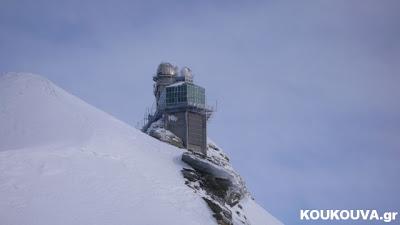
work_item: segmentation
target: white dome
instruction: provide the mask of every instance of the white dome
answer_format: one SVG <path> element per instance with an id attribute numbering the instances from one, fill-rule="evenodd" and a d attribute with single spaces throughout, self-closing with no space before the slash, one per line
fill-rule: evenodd
<path id="1" fill-rule="evenodd" d="M 187 77 L 187 76 L 191 77 L 192 76 L 191 71 L 191 69 L 187 67 L 183 67 L 180 72 L 181 76 L 183 76 Z"/>

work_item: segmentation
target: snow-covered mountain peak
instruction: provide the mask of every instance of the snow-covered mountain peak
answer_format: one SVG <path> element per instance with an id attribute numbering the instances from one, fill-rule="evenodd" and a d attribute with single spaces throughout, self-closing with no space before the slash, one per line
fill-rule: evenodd
<path id="1" fill-rule="evenodd" d="M 0 76 L 0 151 L 4 150 L 45 145 L 68 145 L 81 142 L 86 140 L 97 132 L 110 128 L 110 122 L 115 124 L 116 119 L 86 103 L 53 84 L 53 83 L 41 76 L 27 73 L 8 73 Z"/>
<path id="2" fill-rule="evenodd" d="M 81 104 L 73 104 L 74 98 L 64 91 L 58 88 L 49 81 L 39 75 L 29 74 L 10 73 L 0 76 L 0 125 L 0 150 L 16 149 L 26 147 L 39 146 L 43 144 L 48 144 L 60 142 L 80 141 L 88 135 L 87 131 L 83 129 L 79 112 L 79 108 Z"/>
<path id="3" fill-rule="evenodd" d="M 133 128 L 61 89 L 43 77 L 32 74 L 9 73 L 0 76 L 0 224 L 16 225 L 21 224 L 97 224 L 148 224 L 203 225 L 216 224 L 213 213 L 202 198 L 186 185 L 181 170 L 189 166 L 181 161 L 182 153 L 186 151 L 159 141 Z M 281 224 L 277 220 L 267 213 L 250 198 L 244 198 L 240 203 L 250 224 Z"/>

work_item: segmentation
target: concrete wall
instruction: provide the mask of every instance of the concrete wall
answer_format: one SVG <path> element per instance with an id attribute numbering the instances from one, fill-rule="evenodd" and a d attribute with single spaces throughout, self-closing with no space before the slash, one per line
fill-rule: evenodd
<path id="1" fill-rule="evenodd" d="M 184 146 L 188 149 L 197 153 L 205 155 L 207 154 L 207 146 L 206 119 L 206 115 L 188 111 L 183 111 L 181 112 L 165 113 L 164 116 L 165 124 L 165 128 L 173 133 L 177 136 L 182 139 Z"/>
<path id="2" fill-rule="evenodd" d="M 182 140 L 185 147 L 187 148 L 187 130 L 186 113 L 184 110 L 183 112 L 165 113 L 164 114 L 165 125 L 165 129 L 169 130 L 177 136 Z"/>
<path id="3" fill-rule="evenodd" d="M 206 146 L 207 142 L 206 129 L 206 115 L 198 114 L 199 113 L 188 112 L 188 144 L 187 148 L 196 152 L 206 155 Z"/>

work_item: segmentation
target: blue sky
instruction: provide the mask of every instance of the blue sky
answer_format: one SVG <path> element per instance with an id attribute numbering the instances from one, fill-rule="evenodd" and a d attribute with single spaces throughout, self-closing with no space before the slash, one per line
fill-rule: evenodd
<path id="1" fill-rule="evenodd" d="M 374 209 L 400 212 L 398 193 L 400 165 L 400 75 L 400 5 L 398 1 L 256 1 L 251 3 L 238 1 L 76 1 L 46 1 L 0 0 L 0 72 L 31 72 L 43 75 L 59 86 L 101 109 L 132 125 L 141 120 L 145 110 L 154 100 L 152 93 L 152 77 L 161 61 L 167 61 L 180 67 L 189 66 L 195 75 L 195 83 L 206 88 L 209 101 L 218 100 L 218 111 L 208 127 L 208 135 L 229 154 L 233 165 L 244 178 L 256 201 L 277 218 L 288 224 L 318 224 L 299 221 L 299 209 Z M 356 224 L 348 221 L 342 224 Z"/>

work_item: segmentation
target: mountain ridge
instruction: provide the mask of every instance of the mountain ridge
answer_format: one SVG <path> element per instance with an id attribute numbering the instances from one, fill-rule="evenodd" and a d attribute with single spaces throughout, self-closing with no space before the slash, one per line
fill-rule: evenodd
<path id="1" fill-rule="evenodd" d="M 183 150 L 161 142 L 144 134 L 104 112 L 88 104 L 58 87 L 43 77 L 35 74 L 8 73 L 0 77 L 0 123 L 4 126 L 0 126 L 0 224 L 163 224 L 167 221 L 172 224 L 216 224 L 211 211 L 202 199 L 186 186 L 180 170 L 187 165 L 180 161 Z M 281 224 L 251 199 L 243 199 L 243 206 L 252 224 Z"/>

